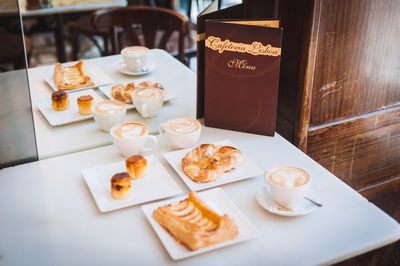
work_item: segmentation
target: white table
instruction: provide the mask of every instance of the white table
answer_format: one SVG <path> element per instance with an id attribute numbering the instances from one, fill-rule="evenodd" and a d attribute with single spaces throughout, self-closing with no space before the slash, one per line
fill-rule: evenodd
<path id="1" fill-rule="evenodd" d="M 0 170 L 0 214 L 0 253 L 3 265 L 164 265 L 168 264 L 187 265 L 298 265 L 331 264 L 394 242 L 400 238 L 400 227 L 398 223 L 295 147 L 278 135 L 271 137 L 242 133 L 210 128 L 203 128 L 201 143 L 207 143 L 228 139 L 238 146 L 246 155 L 263 169 L 268 169 L 281 165 L 296 165 L 309 171 L 313 178 L 312 189 L 318 194 L 324 206 L 305 216 L 294 218 L 282 217 L 271 214 L 260 207 L 256 200 L 256 194 L 263 184 L 262 176 L 222 186 L 223 189 L 260 232 L 260 237 L 228 247 L 177 262 L 172 261 L 143 214 L 140 206 L 136 206 L 101 214 L 98 210 L 81 173 L 81 169 L 118 161 L 122 159 L 113 145 Z M 189 192 L 184 184 L 163 158 L 161 154 L 172 148 L 161 138 L 159 144 L 153 152 L 184 191 Z"/>
<path id="2" fill-rule="evenodd" d="M 125 75 L 117 72 L 115 64 L 122 59 L 120 55 L 111 56 L 85 60 L 85 64 L 91 64 L 95 65 L 116 82 L 125 82 L 134 81 L 138 79 L 152 79 L 156 80 L 175 93 L 179 97 L 168 102 L 166 102 L 156 117 L 148 119 L 143 119 L 135 109 L 127 111 L 127 116 L 125 121 L 135 121 L 146 124 L 152 134 L 158 133 L 158 126 L 162 123 L 172 118 L 179 117 L 195 117 L 196 76 L 194 72 L 163 50 L 155 49 L 149 54 L 157 66 L 154 71 L 145 76 L 134 77 Z M 92 148 L 104 146 L 112 143 L 111 136 L 107 133 L 100 130 L 93 119 L 57 127 L 52 127 L 34 103 L 32 103 L 39 159 L 42 159 L 63 154 L 80 151 Z M 44 77 L 50 73 L 53 73 L 54 65 L 34 68 L 28 70 L 30 88 L 32 101 L 43 98 L 50 97 L 53 91 L 49 85 L 45 82 Z M 101 95 L 100 89 L 95 91 Z M 104 95 L 103 99 L 108 99 Z"/>

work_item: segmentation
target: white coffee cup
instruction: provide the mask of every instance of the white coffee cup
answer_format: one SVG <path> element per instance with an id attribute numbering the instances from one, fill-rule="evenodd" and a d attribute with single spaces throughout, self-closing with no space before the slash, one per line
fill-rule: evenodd
<path id="1" fill-rule="evenodd" d="M 142 68 L 146 66 L 148 61 L 148 57 L 149 49 L 143 46 L 131 46 L 125 48 L 121 50 L 121 54 L 126 65 L 129 71 L 134 72 L 140 72 Z"/>
<path id="2" fill-rule="evenodd" d="M 156 137 L 148 134 L 148 129 L 146 125 L 140 123 L 130 122 L 125 123 L 120 123 L 112 127 L 110 131 L 112 138 L 114 144 L 123 156 L 128 157 L 133 155 L 142 153 L 152 149 L 158 142 Z"/>
<path id="3" fill-rule="evenodd" d="M 135 90 L 131 93 L 132 101 L 135 107 L 142 117 L 147 118 L 156 116 L 159 110 L 162 106 L 164 101 L 164 96 L 165 94 L 163 89 L 156 88 L 152 87 L 147 87 L 145 88 L 140 88 Z"/>
<path id="4" fill-rule="evenodd" d="M 174 118 L 159 126 L 159 130 L 160 134 L 164 137 L 176 148 L 189 148 L 194 146 L 198 141 L 200 136 L 201 130 L 201 124 L 196 119 L 190 118 Z"/>
<path id="5" fill-rule="evenodd" d="M 269 188 L 271 193 L 272 199 L 281 205 L 290 208 L 297 204 L 300 200 L 304 198 L 309 190 L 311 182 L 311 177 L 308 172 L 300 168 L 292 166 L 281 166 L 264 172 L 264 179 Z"/>
<path id="6" fill-rule="evenodd" d="M 92 111 L 93 115 L 95 121 L 102 130 L 109 132 L 112 126 L 121 122 L 124 120 L 126 113 L 126 107 L 125 103 L 119 101 L 113 100 L 102 101 L 97 103 L 92 107 Z"/>

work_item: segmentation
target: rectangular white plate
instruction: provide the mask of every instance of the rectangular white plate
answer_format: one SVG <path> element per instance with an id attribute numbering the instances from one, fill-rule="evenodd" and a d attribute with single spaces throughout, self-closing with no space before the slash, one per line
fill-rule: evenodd
<path id="1" fill-rule="evenodd" d="M 226 214 L 233 219 L 239 230 L 239 235 L 232 239 L 210 246 L 193 251 L 180 244 L 172 235 L 155 221 L 152 215 L 154 210 L 160 206 L 164 206 L 173 202 L 185 199 L 187 196 L 171 199 L 142 206 L 145 215 L 151 225 L 172 259 L 177 260 L 197 255 L 213 250 L 235 244 L 259 236 L 259 233 L 254 226 L 230 199 L 224 191 L 220 188 L 199 192 L 199 195 L 204 202 L 211 208 L 220 215 Z"/>
<path id="2" fill-rule="evenodd" d="M 106 85 L 113 83 L 113 80 L 98 68 L 97 66 L 93 65 L 86 65 L 86 69 L 87 73 L 92 79 L 94 83 L 94 85 L 92 86 L 79 88 L 71 90 L 64 90 L 68 92 L 84 90 L 98 87 Z M 54 79 L 54 67 L 53 67 L 50 72 L 45 76 L 45 80 L 50 86 L 54 91 L 57 91 L 58 89 L 55 84 Z M 62 65 L 70 66 L 76 64 L 76 62 L 69 62 L 71 63 L 66 63 Z"/>
<path id="3" fill-rule="evenodd" d="M 182 193 L 182 191 L 155 156 L 145 156 L 147 163 L 147 174 L 145 177 L 131 181 L 131 195 L 128 199 L 122 200 L 116 200 L 111 195 L 111 177 L 117 173 L 126 172 L 125 160 L 87 169 L 83 169 L 82 172 L 85 180 L 100 211 L 102 212 L 106 212 L 135 205 L 178 195 Z"/>
<path id="4" fill-rule="evenodd" d="M 217 179 L 216 181 L 205 183 L 197 183 L 191 180 L 183 171 L 181 166 L 181 162 L 185 155 L 193 149 L 191 148 L 185 149 L 169 152 L 163 154 L 165 158 L 168 162 L 175 170 L 191 191 L 197 191 L 206 189 L 237 181 L 257 176 L 262 174 L 262 170 L 256 165 L 246 157 L 243 151 L 241 151 L 245 159 L 245 160 L 242 166 L 228 173 L 224 173 L 221 178 Z M 218 145 L 225 146 L 229 146 L 236 147 L 232 142 L 228 140 L 224 140 L 213 144 Z"/>
<path id="5" fill-rule="evenodd" d="M 78 110 L 77 99 L 79 96 L 86 95 L 91 95 L 94 101 L 93 105 L 94 104 L 103 100 L 100 95 L 98 95 L 94 90 L 90 89 L 89 90 L 81 91 L 68 94 L 69 98 L 70 106 L 69 108 L 63 111 L 55 111 L 52 107 L 52 102 L 51 97 L 38 100 L 34 101 L 36 105 L 46 118 L 50 124 L 50 125 L 54 126 L 58 126 L 71 123 L 80 121 L 92 118 L 94 115 L 81 115 Z"/>
<path id="6" fill-rule="evenodd" d="M 104 86 L 99 88 L 109 99 L 114 100 L 115 100 L 112 96 L 111 91 L 113 86 L 117 84 L 116 82 L 116 84 Z M 177 95 L 173 92 L 167 88 L 164 87 L 165 95 L 164 102 L 177 98 Z M 135 105 L 131 104 L 126 104 L 126 108 L 129 109 L 133 109 Z M 136 84 L 149 79 L 144 79 L 142 80 L 132 81 Z M 123 82 L 124 85 L 130 82 Z"/>

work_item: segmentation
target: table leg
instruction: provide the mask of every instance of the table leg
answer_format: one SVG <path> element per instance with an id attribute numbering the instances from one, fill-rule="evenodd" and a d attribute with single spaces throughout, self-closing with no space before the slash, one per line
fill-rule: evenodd
<path id="1" fill-rule="evenodd" d="M 61 62 L 66 62 L 66 56 L 64 40 L 65 40 L 64 29 L 64 25 L 63 21 L 62 14 L 55 14 L 55 20 L 56 22 L 54 35 L 55 35 L 56 48 L 58 61 Z"/>

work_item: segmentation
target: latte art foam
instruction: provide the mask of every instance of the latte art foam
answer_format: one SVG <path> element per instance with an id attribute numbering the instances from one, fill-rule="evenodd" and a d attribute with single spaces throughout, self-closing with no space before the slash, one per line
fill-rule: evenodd
<path id="1" fill-rule="evenodd" d="M 116 101 L 106 101 L 99 103 L 95 108 L 95 112 L 103 114 L 111 114 L 119 112 L 123 110 L 124 110 L 125 106 L 124 104 Z"/>
<path id="2" fill-rule="evenodd" d="M 147 129 L 144 125 L 137 123 L 122 123 L 113 130 L 114 135 L 121 138 L 125 138 L 138 137 L 146 134 L 147 130 Z"/>
<path id="3" fill-rule="evenodd" d="M 161 98 L 164 94 L 164 91 L 160 89 L 156 88 L 140 88 L 142 89 L 138 89 L 133 92 L 133 97 L 137 99 L 146 100 L 153 100 Z"/>
<path id="4" fill-rule="evenodd" d="M 179 134 L 189 134 L 195 132 L 200 129 L 201 125 L 200 124 L 197 120 L 189 118 L 176 118 L 176 119 L 169 120 L 165 126 L 165 128 L 169 131 Z"/>
<path id="5" fill-rule="evenodd" d="M 148 50 L 147 48 L 143 47 L 131 47 L 123 49 L 122 54 L 126 56 L 135 57 L 139 57 L 144 55 L 147 54 Z"/>
<path id="6" fill-rule="evenodd" d="M 285 168 L 280 168 L 270 173 L 269 178 L 270 179 L 272 183 L 285 187 L 295 187 L 300 186 L 306 184 L 309 180 L 310 178 L 307 172 L 299 168 L 293 167 L 283 167 Z"/>

